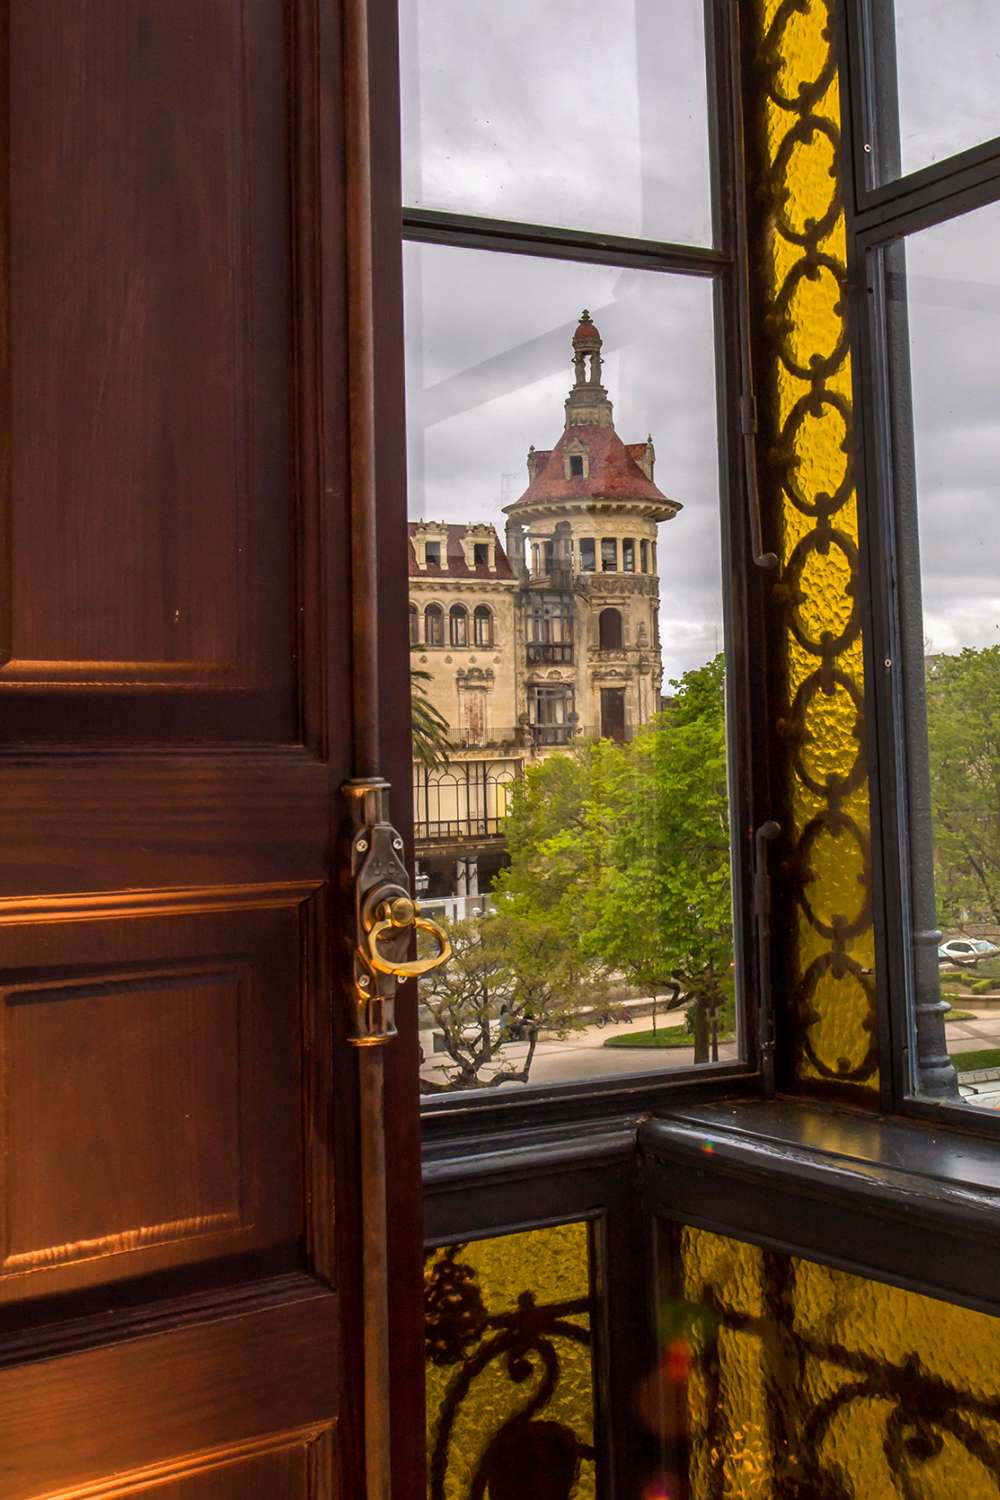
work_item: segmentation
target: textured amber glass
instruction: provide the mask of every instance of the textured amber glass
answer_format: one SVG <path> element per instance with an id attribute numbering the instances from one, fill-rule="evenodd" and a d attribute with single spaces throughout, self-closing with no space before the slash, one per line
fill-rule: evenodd
<path id="1" fill-rule="evenodd" d="M 595 1482 L 589 1226 L 573 1223 L 444 1247 L 429 1253 L 425 1266 L 429 1500 L 528 1500 L 529 1496 L 551 1496 L 560 1500 L 594 1500 Z"/>
<path id="2" fill-rule="evenodd" d="M 689 1448 L 688 1500 L 926 1500 L 994 1500 L 1000 1493 L 1000 1319 L 686 1226 L 671 1235 L 673 1284 L 687 1313 L 693 1357 L 684 1387 Z"/>
<path id="3" fill-rule="evenodd" d="M 787 754 L 786 830 L 794 851 L 789 871 L 795 930 L 789 988 L 795 1074 L 806 1085 L 824 1080 L 869 1091 L 877 1086 L 870 893 L 869 808 L 863 745 L 864 713 L 861 633 L 858 609 L 858 517 L 851 461 L 851 376 L 846 317 L 845 227 L 838 180 L 840 113 L 832 0 L 754 0 L 755 97 L 760 101 L 757 180 L 751 197 L 757 226 L 753 271 L 759 280 L 758 388 L 762 401 L 762 503 L 777 518 L 778 602 L 784 613 L 785 703 L 778 729 Z"/>

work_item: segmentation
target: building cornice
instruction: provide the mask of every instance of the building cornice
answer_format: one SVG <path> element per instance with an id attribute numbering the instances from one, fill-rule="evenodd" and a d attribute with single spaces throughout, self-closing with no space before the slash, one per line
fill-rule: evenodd
<path id="1" fill-rule="evenodd" d="M 678 502 L 649 500 L 638 497 L 632 499 L 607 496 L 590 496 L 546 501 L 519 501 L 516 506 L 507 507 L 507 512 L 515 515 L 518 521 L 529 526 L 537 519 L 565 519 L 570 515 L 584 516 L 613 514 L 620 517 L 631 515 L 659 523 L 672 519 L 682 508 Z"/>
<path id="2" fill-rule="evenodd" d="M 518 586 L 517 579 L 485 578 L 476 577 L 460 578 L 433 576 L 418 576 L 410 575 L 409 580 L 409 590 L 411 594 L 418 592 L 429 595 L 436 593 L 475 592 L 514 592 Z"/>

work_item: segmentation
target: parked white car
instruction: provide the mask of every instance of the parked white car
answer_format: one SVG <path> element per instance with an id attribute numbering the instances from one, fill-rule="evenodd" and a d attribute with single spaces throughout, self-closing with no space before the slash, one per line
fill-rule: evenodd
<path id="1" fill-rule="evenodd" d="M 958 938 L 947 941 L 938 947 L 939 963 L 949 963 L 960 966 L 975 966 L 980 960 L 1000 954 L 1000 947 L 985 939 Z"/>

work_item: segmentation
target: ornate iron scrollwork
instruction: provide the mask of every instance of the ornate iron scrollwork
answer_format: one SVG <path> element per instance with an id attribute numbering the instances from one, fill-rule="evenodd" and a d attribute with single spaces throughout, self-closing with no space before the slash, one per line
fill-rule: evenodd
<path id="1" fill-rule="evenodd" d="M 781 819 L 790 843 L 778 876 L 798 915 L 789 972 L 796 1072 L 800 1080 L 873 1090 L 878 1066 L 874 997 L 869 804 L 866 779 L 857 507 L 851 458 L 852 403 L 846 303 L 845 231 L 839 181 L 840 116 L 833 0 L 754 0 L 754 97 L 759 100 L 754 192 L 758 294 L 760 429 L 758 450 L 762 481 L 778 525 L 780 570 L 773 592 L 784 618 L 785 707 L 776 728 L 786 751 L 788 816 Z"/>
<path id="2" fill-rule="evenodd" d="M 923 1500 L 930 1496 L 1000 1497 L 1000 1402 L 991 1361 L 982 1361 L 983 1345 L 992 1343 L 995 1320 L 795 1258 L 685 1227 L 678 1233 L 682 1292 L 689 1301 L 694 1361 L 686 1368 L 688 1424 L 688 1494 L 695 1500 L 748 1500 L 761 1494 L 779 1500 Z M 947 1378 L 946 1370 L 966 1375 L 964 1339 L 979 1333 L 965 1380 Z"/>
<path id="3" fill-rule="evenodd" d="M 426 1272 L 426 1340 L 430 1395 L 429 1500 L 526 1500 L 570 1500 L 580 1493 L 581 1469 L 594 1461 L 590 1359 L 590 1295 L 549 1300 L 525 1287 L 512 1304 L 488 1307 L 480 1270 L 462 1255 L 474 1255 L 476 1247 L 461 1243 L 428 1253 Z M 504 1237 L 511 1242 L 572 1230 L 587 1234 L 584 1225 Z M 575 1365 L 573 1401 L 566 1401 L 567 1363 Z M 586 1352 L 584 1379 L 589 1389 L 581 1392 L 579 1351 Z M 442 1383 L 433 1379 L 434 1371 L 450 1372 Z M 527 1269 L 532 1266 L 532 1256 L 521 1251 Z"/>

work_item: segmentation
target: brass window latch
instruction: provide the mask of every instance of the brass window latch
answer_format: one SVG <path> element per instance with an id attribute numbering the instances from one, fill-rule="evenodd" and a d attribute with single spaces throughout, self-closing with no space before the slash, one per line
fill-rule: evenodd
<path id="1" fill-rule="evenodd" d="M 378 1046 L 396 1036 L 395 1005 L 397 981 L 422 975 L 444 964 L 451 956 L 451 943 L 440 925 L 421 915 L 410 894 L 408 874 L 403 859 L 404 841 L 389 820 L 389 783 L 379 779 L 349 781 L 343 788 L 351 811 L 350 879 L 353 891 L 352 1013 L 351 1042 L 358 1046 Z M 409 958 L 413 932 L 423 931 L 435 938 L 438 951 L 424 958 Z"/>

